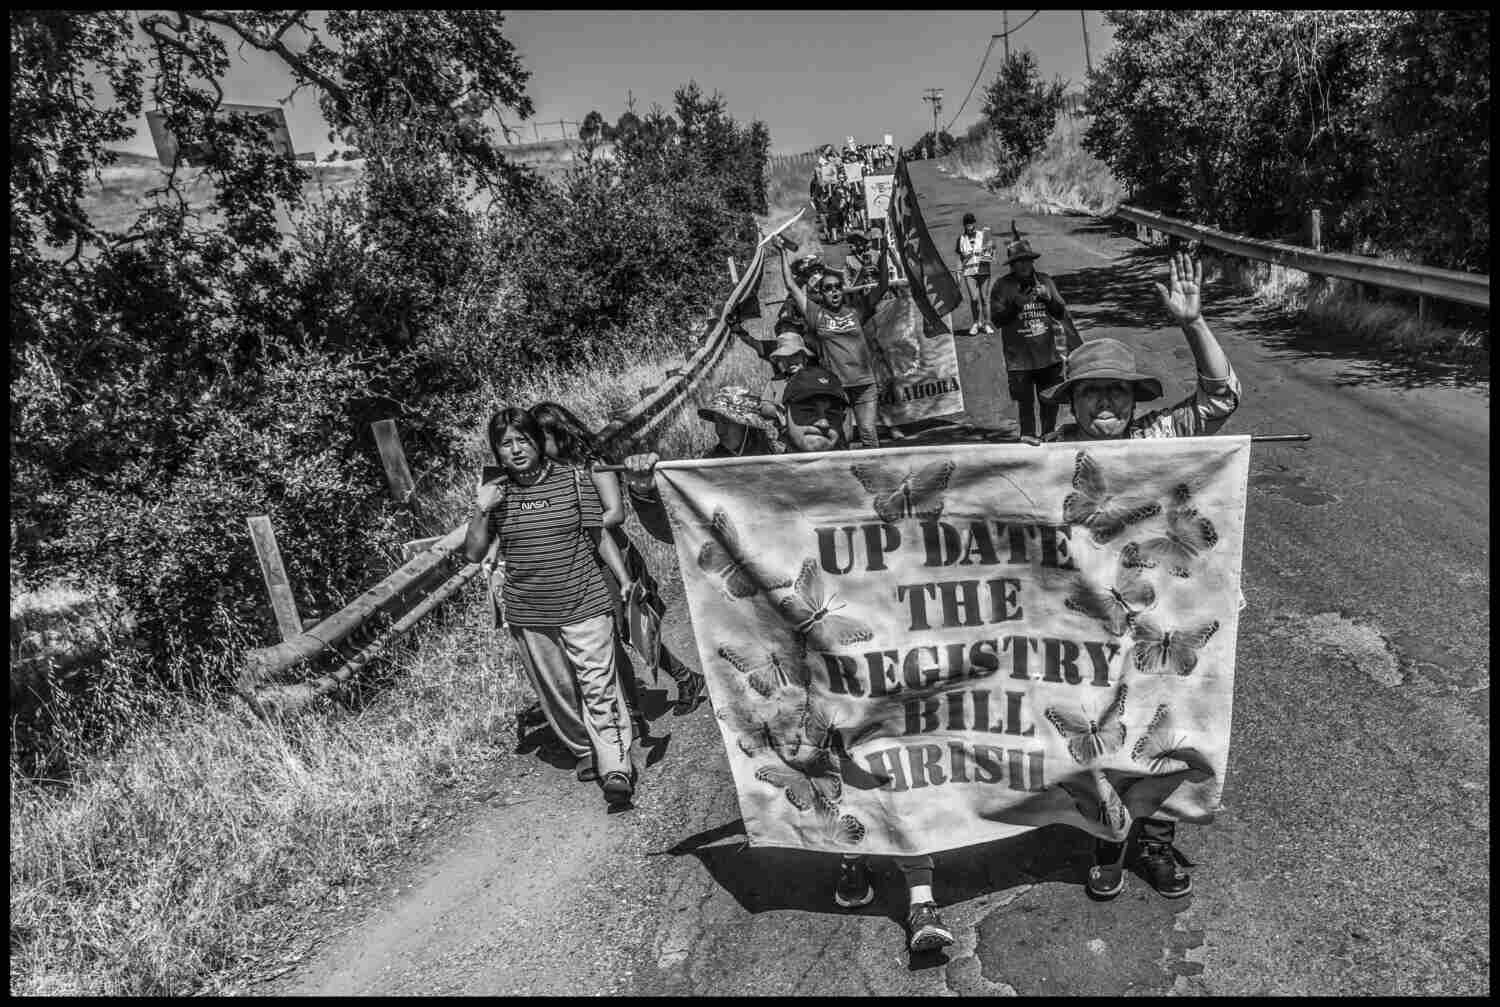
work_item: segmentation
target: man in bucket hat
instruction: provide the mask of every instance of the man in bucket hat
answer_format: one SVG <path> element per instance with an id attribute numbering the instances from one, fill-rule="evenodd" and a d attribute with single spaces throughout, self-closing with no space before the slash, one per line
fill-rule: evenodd
<path id="1" fill-rule="evenodd" d="M 1035 402 L 1041 390 L 1061 380 L 1063 356 L 1079 343 L 1077 331 L 1052 277 L 1035 269 L 1034 264 L 1039 255 L 1011 224 L 1014 240 L 1006 245 L 1006 262 L 1011 271 L 997 280 L 990 296 L 990 323 L 1000 326 L 1009 393 L 1018 406 L 1021 436 L 1046 436 L 1056 426 L 1058 407 L 1042 399 L 1040 407 L 1041 423 L 1038 431 Z"/>
<path id="2" fill-rule="evenodd" d="M 761 399 L 740 386 L 723 386 L 697 411 L 700 418 L 714 423 L 717 440 L 714 446 L 700 457 L 706 458 L 737 457 L 771 453 L 769 434 L 775 427 L 761 415 Z"/>
<path id="3" fill-rule="evenodd" d="M 1170 260 L 1168 286 L 1152 283 L 1169 317 L 1182 328 L 1194 358 L 1197 374 L 1195 393 L 1171 407 L 1136 416 L 1135 404 L 1162 396 L 1161 381 L 1138 370 L 1132 349 L 1109 337 L 1089 340 L 1073 351 L 1063 366 L 1062 380 L 1041 392 L 1045 402 L 1070 402 L 1075 419 L 1043 439 L 1052 442 L 1207 435 L 1217 431 L 1238 406 L 1241 390 L 1236 374 L 1201 313 L 1202 264 L 1179 251 Z M 1086 880 L 1086 892 L 1095 899 L 1109 900 L 1123 891 L 1125 854 L 1134 844 L 1138 872 L 1161 895 L 1175 899 L 1191 893 L 1192 882 L 1174 845 L 1175 821 L 1150 817 L 1138 819 L 1125 843 L 1095 839 L 1095 862 Z"/>

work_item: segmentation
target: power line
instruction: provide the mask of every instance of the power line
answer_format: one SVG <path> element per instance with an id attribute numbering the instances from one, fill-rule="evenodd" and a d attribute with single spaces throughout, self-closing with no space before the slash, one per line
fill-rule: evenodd
<path id="1" fill-rule="evenodd" d="M 1039 9 L 1034 11 L 1013 29 L 1007 28 L 1001 33 L 990 36 L 990 41 L 970 89 L 959 109 L 945 131 L 949 131 L 961 115 L 978 82 L 981 77 L 988 58 L 993 48 L 994 40 L 1003 38 L 1007 40 L 1007 49 L 1009 35 L 1017 31 L 1027 23 L 1039 13 Z"/>

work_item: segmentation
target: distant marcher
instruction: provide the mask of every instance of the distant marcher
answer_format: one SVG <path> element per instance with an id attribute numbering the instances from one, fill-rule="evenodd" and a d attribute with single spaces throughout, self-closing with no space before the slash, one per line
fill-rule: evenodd
<path id="1" fill-rule="evenodd" d="M 846 293 L 842 274 L 831 271 L 825 274 L 820 285 L 824 303 L 816 303 L 790 280 L 785 253 L 780 256 L 789 296 L 794 297 L 809 322 L 810 344 L 825 367 L 840 379 L 842 393 L 849 397 L 862 448 L 875 448 L 879 446 L 876 428 L 880 387 L 878 382 L 875 355 L 864 329 L 890 285 L 884 248 L 876 272 L 876 287 L 868 291 Z"/>
<path id="2" fill-rule="evenodd" d="M 963 215 L 963 228 L 956 241 L 955 251 L 960 260 L 965 289 L 971 309 L 972 322 L 969 334 L 993 334 L 995 330 L 990 322 L 989 301 L 989 288 L 993 250 L 988 230 L 978 228 L 976 215 L 969 211 Z"/>
<path id="3" fill-rule="evenodd" d="M 506 478 L 480 484 L 464 544 L 469 562 L 481 562 L 494 537 L 499 537 L 507 574 L 503 594 L 506 620 L 531 683 L 556 734 L 579 760 L 592 754 L 606 800 L 612 807 L 629 804 L 634 792 L 634 772 L 630 759 L 633 732 L 616 665 L 614 608 L 601 564 L 607 563 L 621 584 L 631 585 L 617 548 L 605 548 L 600 495 L 582 469 L 548 460 L 544 450 L 545 436 L 529 411 L 513 407 L 494 412 L 487 425 L 488 440 Z"/>
<path id="4" fill-rule="evenodd" d="M 1018 406 L 1021 436 L 1045 436 L 1055 428 L 1060 406 L 1040 398 L 1040 392 L 1062 380 L 1064 356 L 1081 342 L 1066 305 L 1051 276 L 1034 269 L 1034 261 L 1040 256 L 1018 234 L 1006 247 L 1006 261 L 1011 271 L 997 280 L 991 295 L 990 320 L 1000 326 L 1009 391 Z M 1041 426 L 1037 428 L 1036 405 L 1040 400 Z"/>

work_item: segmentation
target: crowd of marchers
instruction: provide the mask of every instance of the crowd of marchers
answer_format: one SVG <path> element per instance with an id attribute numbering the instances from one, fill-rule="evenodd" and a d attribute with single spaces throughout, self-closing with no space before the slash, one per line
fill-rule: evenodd
<path id="1" fill-rule="evenodd" d="M 578 779 L 598 782 L 609 805 L 628 808 L 640 780 L 630 749 L 650 731 L 640 709 L 638 673 L 665 671 L 676 685 L 675 713 L 690 714 L 703 697 L 704 677 L 660 644 L 662 602 L 655 578 L 623 529 L 627 499 L 645 533 L 669 543 L 673 536 L 654 483 L 655 452 L 607 459 L 597 438 L 561 405 L 544 403 L 498 410 L 488 421 L 488 440 L 499 470 L 480 483 L 465 545 L 471 561 L 491 561 L 498 620 L 511 635 L 539 704 L 522 718 L 546 722 L 554 741 L 576 758 Z M 1132 348 L 1110 337 L 1081 341 L 1053 278 L 1036 268 L 1037 252 L 1013 230 L 1002 251 L 1007 272 L 990 285 L 995 244 L 968 214 L 954 251 L 968 290 L 972 323 L 960 337 L 983 338 L 999 330 L 1008 387 L 1018 408 L 1024 443 L 1189 436 L 1215 433 L 1239 404 L 1240 383 L 1201 312 L 1202 265 L 1183 253 L 1174 254 L 1162 283 L 1153 283 L 1160 307 L 1185 337 L 1197 371 L 1194 392 L 1166 409 L 1140 408 L 1163 394 L 1160 378 L 1139 371 Z M 777 245 L 787 296 L 766 337 L 738 334 L 769 367 L 762 388 L 722 387 L 697 412 L 714 430 L 713 444 L 700 457 L 722 458 L 879 448 L 883 440 L 878 407 L 881 388 L 870 321 L 882 300 L 910 295 L 892 282 L 881 230 L 874 228 L 853 238 L 845 262 L 831 265 L 815 254 L 789 260 L 786 244 Z M 1189 894 L 1192 882 L 1174 845 L 1175 822 L 1150 817 L 1139 820 L 1126 843 L 1098 841 L 1084 888 L 1094 899 L 1111 899 L 1122 890 L 1128 854 L 1154 890 L 1171 899 Z M 954 941 L 933 897 L 933 858 L 894 857 L 908 889 L 907 944 L 914 953 L 930 952 Z M 832 856 L 835 904 L 846 909 L 866 905 L 875 898 L 864 856 Z M 1071 421 L 1057 425 L 1061 407 L 1070 407 Z"/>

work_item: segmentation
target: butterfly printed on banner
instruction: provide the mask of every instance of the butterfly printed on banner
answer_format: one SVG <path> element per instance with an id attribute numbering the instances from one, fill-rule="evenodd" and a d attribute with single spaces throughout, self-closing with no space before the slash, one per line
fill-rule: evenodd
<path id="1" fill-rule="evenodd" d="M 1129 526 L 1161 513 L 1161 505 L 1156 500 L 1141 496 L 1120 496 L 1109 491 L 1108 484 L 1098 463 L 1085 450 L 1077 452 L 1072 482 L 1073 490 L 1063 500 L 1063 519 L 1065 523 L 1088 528 L 1095 543 L 1102 545 L 1111 541 Z"/>
<path id="2" fill-rule="evenodd" d="M 1129 627 L 1131 618 L 1156 605 L 1156 592 L 1152 585 L 1140 576 L 1139 570 L 1125 569 L 1115 585 L 1101 589 L 1081 579 L 1063 603 L 1067 608 L 1100 621 L 1110 634 L 1122 637 Z"/>
<path id="3" fill-rule="evenodd" d="M 1071 797 L 1076 808 L 1085 819 L 1104 825 L 1115 834 L 1122 835 L 1130 828 L 1132 817 L 1120 794 L 1102 772 L 1094 770 L 1084 779 L 1061 781 L 1056 785 Z"/>
<path id="4" fill-rule="evenodd" d="M 852 617 L 836 614 L 843 605 L 833 605 L 837 595 L 825 595 L 818 564 L 814 559 L 806 559 L 792 585 L 792 591 L 778 601 L 778 609 L 791 624 L 803 654 L 809 648 L 825 651 L 833 651 L 846 646 L 871 640 L 874 634 L 866 624 Z"/>
<path id="5" fill-rule="evenodd" d="M 941 516 L 944 506 L 943 493 L 955 468 L 953 461 L 941 460 L 898 475 L 876 462 L 852 464 L 849 469 L 865 490 L 873 495 L 872 506 L 877 516 L 885 523 L 894 523 L 906 517 L 931 520 Z"/>
<path id="6" fill-rule="evenodd" d="M 1163 563 L 1170 574 L 1183 579 L 1190 577 L 1189 564 L 1201 554 L 1213 548 L 1218 543 L 1218 534 L 1211 520 L 1203 516 L 1191 504 L 1191 491 L 1186 484 L 1177 484 L 1166 514 L 1166 528 L 1164 534 L 1128 544 L 1121 552 L 1121 562 L 1128 567 L 1149 569 Z"/>
<path id="7" fill-rule="evenodd" d="M 1084 766 L 1119 750 L 1125 741 L 1126 729 L 1121 719 L 1129 687 L 1122 682 L 1111 704 L 1097 719 L 1082 717 L 1051 707 L 1044 711 L 1045 717 L 1065 740 L 1068 751 L 1076 763 Z"/>
<path id="8" fill-rule="evenodd" d="M 1131 616 L 1131 627 L 1134 638 L 1133 661 L 1137 670 L 1146 674 L 1185 677 L 1191 674 L 1198 664 L 1199 653 L 1219 628 L 1221 624 L 1216 620 L 1192 629 L 1165 630 L 1148 616 Z"/>
<path id="9" fill-rule="evenodd" d="M 1156 709 L 1149 723 L 1131 750 L 1131 757 L 1135 761 L 1144 763 L 1153 774 L 1166 774 L 1192 769 L 1213 772 L 1207 758 L 1197 749 L 1189 746 L 1187 736 L 1175 731 L 1168 704 L 1160 704 Z"/>
<path id="10" fill-rule="evenodd" d="M 836 809 L 820 812 L 821 833 L 824 840 L 840 846 L 855 846 L 863 841 L 867 833 L 866 828 L 859 818 L 850 813 L 841 813 Z"/>
<path id="11" fill-rule="evenodd" d="M 724 509 L 720 507 L 714 510 L 709 526 L 711 538 L 700 547 L 697 562 L 700 569 L 721 579 L 723 590 L 732 599 L 743 599 L 761 592 L 788 586 L 791 581 L 782 574 L 776 573 L 747 555 L 742 546 L 738 531 Z"/>
<path id="12" fill-rule="evenodd" d="M 740 673 L 748 686 L 764 699 L 771 699 L 794 687 L 806 689 L 811 679 L 809 670 L 802 664 L 788 664 L 775 651 L 762 648 L 764 656 L 752 658 L 726 645 L 719 647 L 717 653 Z"/>

